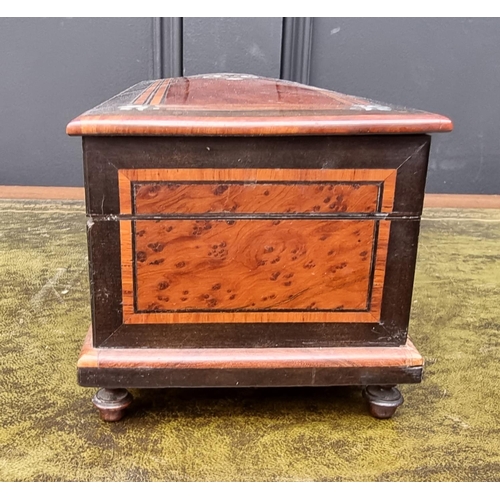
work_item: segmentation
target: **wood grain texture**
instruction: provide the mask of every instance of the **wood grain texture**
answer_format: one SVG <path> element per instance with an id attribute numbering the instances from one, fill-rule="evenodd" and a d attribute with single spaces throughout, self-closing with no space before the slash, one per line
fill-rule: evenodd
<path id="1" fill-rule="evenodd" d="M 202 184 L 167 182 L 168 183 L 148 182 L 134 184 L 135 214 L 140 215 L 148 214 L 205 213 L 251 213 L 256 214 L 283 213 L 287 214 L 306 213 L 375 213 L 377 209 L 379 186 L 374 184 L 308 183 L 283 184 L 264 182 L 257 184 L 250 179 L 245 183 L 235 183 L 225 182 Z"/>
<path id="2" fill-rule="evenodd" d="M 152 388 L 181 387 L 275 387 L 357 385 L 393 385 L 403 383 L 417 383 L 421 381 L 424 361 L 409 339 L 405 345 L 397 347 L 357 347 L 286 349 L 281 348 L 255 349 L 94 349 L 86 341 L 78 362 L 78 382 L 81 386 Z"/>
<path id="3" fill-rule="evenodd" d="M 122 304 L 121 310 L 123 324 L 135 314 L 135 288 L 134 265 L 135 260 L 133 247 L 134 243 L 134 238 L 132 228 L 132 221 L 128 220 L 122 220 L 119 222 L 120 234 L 120 254 L 121 276 Z"/>
<path id="4" fill-rule="evenodd" d="M 135 263 L 137 271 L 137 309 L 142 312 L 165 311 L 214 310 L 248 311 L 255 310 L 367 310 L 368 288 L 375 221 L 246 220 L 213 221 L 162 221 L 135 221 Z"/>
<path id="5" fill-rule="evenodd" d="M 267 220 L 194 221 L 174 220 L 140 221 L 121 221 L 123 313 L 125 323 L 156 323 L 255 322 L 277 321 L 282 322 L 374 322 L 379 321 L 390 223 L 382 220 L 376 253 L 374 244 L 375 230 L 379 222 L 372 220 L 353 221 Z"/>
<path id="6" fill-rule="evenodd" d="M 266 169 L 185 169 L 170 168 L 166 169 L 118 169 L 120 213 L 138 215 L 174 213 L 281 213 L 285 214 L 302 213 L 360 213 L 391 212 L 393 208 L 397 170 L 390 169 L 349 169 L 337 170 L 303 169 L 276 170 Z"/>
<path id="7" fill-rule="evenodd" d="M 72 135 L 251 135 L 394 134 L 408 134 L 432 132 L 446 132 L 452 130 L 452 123 L 449 118 L 439 115 L 381 103 L 335 92 L 286 81 L 249 75 L 211 74 L 142 82 L 76 118 L 67 127 L 67 134 Z"/>
<path id="8" fill-rule="evenodd" d="M 92 288 L 96 345 L 112 348 L 264 348 L 319 346 L 328 348 L 333 346 L 402 345 L 406 340 L 416 246 L 426 166 L 430 141 L 428 136 L 385 136 L 332 137 L 84 137 L 85 175 L 88 199 L 87 208 L 96 229 L 92 260 Z M 122 276 L 127 276 L 127 266 L 122 268 L 120 252 L 128 252 L 128 262 L 132 263 L 134 241 L 131 229 L 118 237 L 114 228 L 129 224 L 131 219 L 181 219 L 201 220 L 196 214 L 173 214 L 172 218 L 161 214 L 133 215 L 132 190 L 133 182 L 154 182 L 176 172 L 187 182 L 197 183 L 212 182 L 216 184 L 258 175 L 258 182 L 275 182 L 275 173 L 290 177 L 276 182 L 299 183 L 303 172 L 307 171 L 305 182 L 352 182 L 350 171 L 388 171 L 396 182 L 392 211 L 361 216 L 369 220 L 390 218 L 389 249 L 385 263 L 387 272 L 380 274 L 385 262 L 379 253 L 374 261 L 373 282 L 380 282 L 383 292 L 375 285 L 372 289 L 372 307 L 376 306 L 378 289 L 382 301 L 380 314 L 368 316 L 364 313 L 332 311 L 328 322 L 322 317 L 307 316 L 326 313 L 311 311 L 301 312 L 289 319 L 257 317 L 255 322 L 238 322 L 239 312 L 178 312 L 134 313 L 134 274 L 130 266 L 129 297 L 123 297 Z M 357 213 L 340 212 L 333 213 L 275 215 L 273 219 L 327 220 L 360 219 Z M 130 198 L 129 215 L 120 212 L 119 179 Z M 204 219 L 242 218 L 241 214 L 204 214 Z M 385 194 L 390 193 L 391 179 L 375 177 L 375 182 L 383 183 L 382 189 Z M 185 314 L 193 318 L 193 314 L 203 314 L 202 322 L 186 322 Z M 247 314 L 283 314 L 283 311 L 252 311 Z M 243 218 L 265 220 L 266 215 L 250 214 Z M 325 175 L 340 176 L 340 181 L 323 180 Z M 384 221 L 380 221 L 378 238 L 382 239 Z M 216 314 L 224 314 L 220 322 L 211 321 Z M 148 323 L 153 316 L 166 322 Z M 104 292 L 114 298 L 108 300 Z"/>
<path id="9" fill-rule="evenodd" d="M 130 294 L 123 296 L 122 280 L 131 266 L 122 267 L 120 253 L 128 248 L 129 262 L 132 262 L 132 240 L 129 227 L 128 236 L 116 231 L 131 224 L 130 220 L 117 221 L 108 218 L 94 221 L 89 233 L 91 237 L 91 290 L 95 346 L 114 348 L 220 348 L 246 347 L 250 348 L 271 347 L 316 347 L 401 345 L 406 342 L 419 223 L 416 219 L 393 219 L 379 222 L 379 233 L 382 233 L 382 224 L 390 221 L 389 244 L 383 288 L 380 318 L 373 317 L 367 322 L 356 322 L 356 318 L 348 318 L 349 313 L 341 311 L 331 313 L 332 322 L 305 322 L 292 320 L 288 322 L 230 322 L 237 319 L 238 313 L 224 314 L 223 322 L 187 323 L 180 313 L 164 313 L 175 322 L 153 323 L 133 323 L 134 320 L 147 322 L 147 317 L 133 316 L 133 273 L 130 272 Z M 346 321 L 336 321 L 335 314 Z M 220 313 L 208 312 L 211 316 Z M 122 245 L 115 244 L 121 240 Z"/>
<path id="10" fill-rule="evenodd" d="M 359 347 L 307 348 L 271 348 L 237 349 L 233 348 L 215 349 L 105 349 L 93 348 L 91 343 L 92 333 L 90 328 L 78 359 L 78 367 L 118 368 L 138 368 L 215 369 L 302 368 L 306 367 L 317 368 L 364 367 L 416 367 L 423 366 L 423 359 L 409 338 L 404 345 L 395 347 Z"/>
<path id="11" fill-rule="evenodd" d="M 391 179 L 378 176 L 371 177 L 364 171 L 391 171 L 396 181 L 396 190 L 393 200 L 382 200 L 393 204 L 391 215 L 421 215 L 426 169 L 430 143 L 430 136 L 409 136 L 293 137 L 84 137 L 85 176 L 87 189 L 87 209 L 89 215 L 121 214 L 117 176 L 127 177 L 124 187 L 129 194 L 128 182 L 149 181 L 171 182 L 170 176 L 179 171 L 178 181 L 214 182 L 229 181 L 243 182 L 247 180 L 296 183 L 303 181 L 338 182 L 362 182 L 348 171 L 361 170 L 360 179 L 377 182 L 385 181 L 389 184 Z M 203 171 L 201 175 L 195 174 L 199 170 Z"/>

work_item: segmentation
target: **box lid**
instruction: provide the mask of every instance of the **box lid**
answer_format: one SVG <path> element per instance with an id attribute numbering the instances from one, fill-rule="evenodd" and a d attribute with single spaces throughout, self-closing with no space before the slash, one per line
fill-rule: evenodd
<path id="1" fill-rule="evenodd" d="M 436 114 L 391 105 L 292 82 L 243 74 L 208 74 L 194 76 L 147 81 L 139 83 L 81 115 L 67 125 L 68 135 L 277 135 L 406 134 L 452 131 L 453 125 L 449 118 Z"/>

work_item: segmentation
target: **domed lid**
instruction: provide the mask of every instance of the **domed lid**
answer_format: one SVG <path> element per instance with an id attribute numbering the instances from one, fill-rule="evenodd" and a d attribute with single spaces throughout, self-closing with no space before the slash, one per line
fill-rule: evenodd
<path id="1" fill-rule="evenodd" d="M 67 130 L 68 135 L 286 135 L 312 135 L 405 134 L 452 131 L 452 120 L 443 116 L 422 111 L 395 106 L 283 80 L 240 74 L 208 74 L 141 82 L 83 114 L 69 123 Z"/>

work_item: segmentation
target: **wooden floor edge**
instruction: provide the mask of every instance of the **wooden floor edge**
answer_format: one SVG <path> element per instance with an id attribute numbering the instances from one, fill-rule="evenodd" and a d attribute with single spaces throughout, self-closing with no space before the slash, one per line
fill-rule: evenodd
<path id="1" fill-rule="evenodd" d="M 455 208 L 478 209 L 500 209 L 500 195 L 458 194 L 438 194 L 430 193 L 425 195 L 424 202 L 424 208 Z"/>
<path id="2" fill-rule="evenodd" d="M 0 199 L 24 200 L 72 200 L 83 201 L 85 196 L 83 187 L 56 187 L 34 186 L 14 186 L 0 185 Z M 489 195 L 473 194 L 440 194 L 430 193 L 425 195 L 424 204 L 424 208 L 463 208 L 492 209 L 500 209 L 500 195 L 488 194 Z"/>
<path id="3" fill-rule="evenodd" d="M 0 185 L 0 199 L 25 200 L 56 200 L 79 201 L 83 201 L 85 196 L 83 187 L 61 187 L 39 186 L 14 186 Z"/>

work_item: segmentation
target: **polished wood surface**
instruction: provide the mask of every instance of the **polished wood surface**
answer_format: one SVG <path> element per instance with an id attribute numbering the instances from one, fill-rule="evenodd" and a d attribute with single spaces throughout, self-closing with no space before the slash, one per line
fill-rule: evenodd
<path id="1" fill-rule="evenodd" d="M 140 215 L 151 214 L 232 213 L 236 214 L 279 213 L 287 214 L 302 213 L 390 213 L 393 209 L 397 169 L 347 169 L 337 170 L 303 169 L 276 170 L 272 169 L 171 169 L 118 169 L 118 176 L 120 203 L 120 213 Z"/>
<path id="2" fill-rule="evenodd" d="M 154 324 L 175 323 L 327 322 L 378 322 L 380 316 L 391 221 L 359 220 L 326 221 L 302 220 L 244 220 L 156 220 L 120 221 L 123 307 L 123 320 L 125 324 L 146 323 Z"/>
<path id="3" fill-rule="evenodd" d="M 424 135 L 385 136 L 217 137 L 85 137 L 83 141 L 91 270 L 91 291 L 95 346 L 114 348 L 196 348 L 273 347 L 396 346 L 406 343 L 414 265 L 430 138 Z M 137 306 L 138 288 L 135 223 L 156 221 L 159 226 L 169 221 L 231 221 L 260 224 L 266 221 L 352 222 L 375 221 L 379 231 L 373 236 L 377 250 L 370 256 L 371 268 L 368 278 L 370 311 L 336 310 L 268 309 L 240 310 L 211 308 L 212 300 L 205 310 L 162 310 L 142 312 Z M 306 185 L 361 186 L 350 191 L 337 212 L 287 212 L 284 203 L 279 207 L 282 212 L 259 212 L 259 203 L 251 204 L 247 198 L 238 199 L 247 214 L 242 211 L 191 213 L 188 206 L 175 213 L 138 213 L 136 187 L 154 184 L 180 184 L 195 190 L 199 186 L 213 186 L 213 200 L 223 200 L 229 188 L 219 195 L 221 185 L 241 185 L 248 189 L 259 189 L 263 183 L 285 186 L 299 198 L 299 209 L 304 208 L 305 199 L 299 196 L 301 187 Z M 349 212 L 349 206 L 356 206 L 363 186 L 378 186 L 376 212 Z M 160 249 L 163 239 L 148 242 L 163 254 L 152 259 L 147 269 L 167 265 L 168 255 Z M 150 208 L 140 199 L 141 210 L 152 212 L 162 210 L 162 202 Z M 191 300 L 183 287 L 176 296 L 181 305 Z M 206 298 L 231 303 L 231 295 Z M 170 203 L 169 192 L 162 191 L 158 196 Z M 270 292 L 259 297 L 267 297 L 277 292 Z M 159 290 L 150 302 L 155 303 Z M 278 206 L 281 198 L 274 197 Z M 268 281 L 276 287 L 278 282 Z M 209 288 L 220 282 L 214 281 Z"/>
<path id="4" fill-rule="evenodd" d="M 90 331 L 78 362 L 78 383 L 84 386 L 100 386 L 112 389 L 122 387 L 153 388 L 180 387 L 278 387 L 352 385 L 394 385 L 400 383 L 417 383 L 421 381 L 424 361 L 409 339 L 405 345 L 394 347 L 358 347 L 320 348 L 213 349 L 96 349 L 90 346 Z"/>
<path id="5" fill-rule="evenodd" d="M 165 213 L 169 214 L 182 213 L 252 213 L 256 214 L 275 213 L 335 213 L 339 212 L 350 213 L 373 213 L 377 211 L 378 186 L 373 184 L 360 185 L 359 183 L 345 184 L 338 183 L 310 184 L 297 183 L 293 185 L 265 182 L 259 183 L 237 183 L 224 182 L 203 184 L 191 184 L 150 182 L 138 183 L 134 186 L 135 210 L 136 215 Z"/>
<path id="6" fill-rule="evenodd" d="M 452 121 L 447 117 L 422 111 L 399 107 L 287 81 L 239 74 L 210 74 L 142 82 L 76 118 L 67 127 L 68 135 L 317 135 L 346 134 L 410 134 L 432 132 L 446 132 L 452 130 Z"/>
<path id="7" fill-rule="evenodd" d="M 287 181 L 291 184 L 305 180 L 340 181 L 384 181 L 384 192 L 388 190 L 391 178 L 397 183 L 391 214 L 405 216 L 421 214 L 427 160 L 429 155 L 430 137 L 425 135 L 393 136 L 373 136 L 368 136 L 230 137 L 83 137 L 85 176 L 87 191 L 87 212 L 88 216 L 117 215 L 125 213 L 120 206 L 122 176 L 125 189 L 131 191 L 131 182 L 142 180 L 169 182 L 178 170 L 178 181 L 216 182 L 230 180 L 247 182 L 272 181 Z M 371 180 L 369 171 L 391 171 L 392 177 L 384 179 L 375 172 Z M 306 177 L 302 176 L 304 171 L 310 171 Z M 198 170 L 203 171 L 201 175 L 195 174 Z M 223 171 L 235 171 L 227 174 Z"/>
<path id="8" fill-rule="evenodd" d="M 159 221 L 136 221 L 135 226 L 135 263 L 137 275 L 136 294 L 137 311 L 146 312 L 160 311 L 219 310 L 242 311 L 263 310 L 368 310 L 368 293 L 371 258 L 373 252 L 375 221 L 247 220 L 214 220 L 192 221 L 163 220 Z"/>
<path id="9" fill-rule="evenodd" d="M 302 368 L 306 367 L 323 368 L 361 367 L 423 367 L 423 359 L 409 338 L 405 345 L 394 347 L 365 347 L 303 348 L 203 349 L 99 349 L 92 347 L 92 331 L 89 329 L 78 360 L 78 368 L 98 367 L 103 369 L 116 368 L 136 368 L 143 367 L 156 368 L 201 369 L 206 368 L 215 369 Z"/>
<path id="10" fill-rule="evenodd" d="M 157 365 L 152 367 L 148 365 L 151 359 L 138 358 L 137 365 L 131 356 L 126 360 L 118 356 L 117 366 L 108 367 L 106 362 L 98 366 L 78 367 L 78 383 L 83 386 L 113 388 L 122 387 L 146 388 L 189 387 L 288 387 L 307 386 L 311 387 L 352 385 L 357 386 L 377 385 L 388 386 L 405 383 L 418 383 L 422 380 L 423 364 L 411 366 L 397 363 L 397 353 L 395 361 L 386 364 L 381 360 L 385 357 L 383 352 L 373 352 L 375 359 L 380 355 L 380 362 L 365 365 L 362 360 L 357 364 L 351 360 L 338 363 L 333 359 L 317 363 L 313 356 L 304 355 L 288 363 L 286 354 L 282 364 L 282 353 L 263 353 L 271 359 L 276 359 L 277 363 L 256 362 L 254 366 L 240 366 L 238 353 L 233 351 L 226 354 L 233 355 L 236 362 L 233 367 L 225 367 L 231 364 L 228 360 L 213 359 L 212 362 L 201 362 L 195 367 L 181 366 L 176 360 L 184 359 L 182 353 L 164 363 L 160 361 Z M 205 350 L 197 349 L 199 353 L 212 354 Z M 163 353 L 158 353 L 160 360 Z M 108 351 L 118 351 L 116 348 Z"/>
<path id="11" fill-rule="evenodd" d="M 134 222 L 121 220 L 121 248 L 123 319 L 125 324 L 199 323 L 306 322 L 379 322 L 390 226 L 386 221 L 348 219 L 344 220 L 298 219 L 299 215 L 328 217 L 337 213 L 390 213 L 393 207 L 397 169 L 354 169 L 332 170 L 308 169 L 118 169 L 120 213 L 134 215 Z M 141 216 L 161 214 L 161 219 L 141 221 Z M 253 214 L 265 214 L 264 219 L 252 219 Z M 204 218 L 198 221 L 189 214 L 198 214 Z M 179 215 L 178 219 L 170 219 L 164 214 Z"/>
<path id="12" fill-rule="evenodd" d="M 80 385 L 105 387 L 95 398 L 104 410 L 126 394 L 117 388 L 305 386 L 352 385 L 379 386 L 421 382 L 423 360 L 407 337 L 418 239 L 430 145 L 428 133 L 452 130 L 451 120 L 440 115 L 398 107 L 299 84 L 249 75 L 216 74 L 142 82 L 70 122 L 67 133 L 83 136 L 93 329 L 77 365 Z M 374 387 L 366 391 L 377 416 L 385 416 L 385 392 Z M 400 394 L 392 403 L 402 404 Z"/>
<path id="13" fill-rule="evenodd" d="M 232 347 L 297 347 L 313 345 L 325 347 L 348 345 L 400 345 L 405 343 L 408 324 L 419 221 L 414 219 L 379 221 L 378 243 L 377 248 L 382 249 L 387 245 L 387 252 L 377 251 L 372 291 L 371 311 L 363 313 L 336 311 L 328 313 L 329 321 L 325 322 L 325 312 L 310 311 L 294 313 L 272 312 L 212 312 L 134 313 L 134 285 L 132 221 L 107 218 L 95 220 L 88 225 L 89 246 L 91 266 L 91 294 L 96 346 L 115 347 L 171 348 Z"/>

